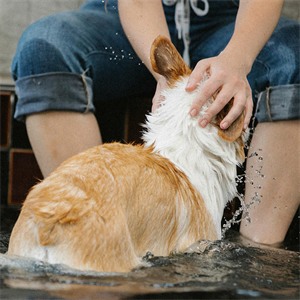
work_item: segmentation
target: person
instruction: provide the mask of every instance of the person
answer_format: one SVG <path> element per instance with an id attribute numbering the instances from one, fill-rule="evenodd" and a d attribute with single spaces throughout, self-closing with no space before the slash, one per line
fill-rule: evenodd
<path id="1" fill-rule="evenodd" d="M 280 18 L 283 0 L 230 0 L 226 1 L 190 0 L 107 0 L 92 0 L 87 2 L 77 11 L 63 12 L 40 19 L 27 28 L 20 39 L 12 65 L 12 75 L 16 83 L 16 91 L 18 95 L 15 118 L 26 123 L 29 139 L 41 170 L 45 178 L 66 158 L 103 142 L 95 115 L 95 103 L 138 96 L 153 93 L 153 112 L 158 107 L 161 100 L 161 92 L 166 86 L 165 79 L 152 71 L 149 56 L 151 44 L 159 34 L 170 39 L 193 70 L 186 88 L 187 92 L 195 90 L 205 71 L 209 70 L 210 78 L 191 106 L 190 115 L 194 118 L 208 98 L 218 90 L 219 94 L 204 118 L 198 122 L 203 128 L 234 96 L 234 106 L 220 125 L 224 130 L 245 110 L 244 130 L 248 127 L 254 107 L 258 123 L 250 146 L 247 164 L 245 201 L 249 203 L 259 199 L 262 203 L 251 205 L 249 209 L 252 222 L 242 221 L 240 230 L 243 235 L 259 243 L 272 244 L 283 240 L 299 204 L 299 24 L 291 20 Z"/>

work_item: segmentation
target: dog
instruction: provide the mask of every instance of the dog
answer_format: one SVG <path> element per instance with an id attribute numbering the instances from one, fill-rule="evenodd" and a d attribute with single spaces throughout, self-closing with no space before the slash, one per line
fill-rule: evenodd
<path id="1" fill-rule="evenodd" d="M 166 77 L 169 87 L 163 92 L 164 100 L 155 112 L 147 116 L 143 137 L 144 145 L 112 143 L 95 147 L 72 157 L 63 163 L 48 177 L 33 187 L 26 198 L 19 217 L 13 229 L 7 254 L 33 258 L 55 264 L 65 264 L 75 269 L 105 272 L 127 272 L 143 264 L 142 257 L 149 251 L 156 256 L 164 256 L 182 251 L 200 239 L 216 240 L 221 238 L 221 221 L 225 205 L 236 196 L 236 166 L 245 160 L 243 127 L 244 113 L 226 130 L 220 129 L 219 124 L 233 104 L 233 99 L 206 128 L 200 128 L 198 121 L 215 98 L 209 99 L 197 117 L 192 118 L 189 114 L 190 106 L 207 78 L 206 75 L 195 91 L 186 93 L 185 88 L 191 72 L 172 43 L 166 37 L 159 37 L 153 42 L 150 56 L 153 70 Z"/>

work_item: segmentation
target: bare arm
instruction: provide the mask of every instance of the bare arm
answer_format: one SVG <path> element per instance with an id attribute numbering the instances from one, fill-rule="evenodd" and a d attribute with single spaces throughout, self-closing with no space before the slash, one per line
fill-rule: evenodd
<path id="1" fill-rule="evenodd" d="M 207 59 L 199 62 L 191 75 L 190 80 L 187 86 L 187 91 L 194 90 L 206 70 L 210 69 L 211 77 L 207 82 L 202 92 L 195 101 L 192 106 L 190 112 L 192 116 L 197 115 L 203 105 L 209 97 L 213 95 L 216 90 L 221 89 L 217 98 L 208 110 L 205 119 L 200 120 L 200 125 L 204 127 L 229 101 L 233 97 L 235 98 L 233 108 L 227 116 L 221 123 L 221 127 L 225 129 L 237 118 L 244 109 L 246 109 L 246 115 L 244 129 L 248 126 L 250 119 L 253 105 L 250 87 L 246 77 L 250 71 L 254 60 L 270 37 L 279 19 L 282 6 L 284 0 L 241 0 L 236 22 L 234 33 L 230 41 L 224 50 L 219 56 Z"/>
<path id="2" fill-rule="evenodd" d="M 161 0 L 118 0 L 119 13 L 122 26 L 128 38 L 136 53 L 156 79 L 157 81 L 161 76 L 154 72 L 152 69 L 150 61 L 150 50 L 152 43 L 157 36 L 161 35 L 170 39 L 170 36 L 165 17 Z"/>
<path id="3" fill-rule="evenodd" d="M 131 44 L 139 57 L 157 81 L 156 91 L 152 101 L 153 102 L 152 111 L 155 111 L 159 106 L 162 99 L 161 91 L 167 88 L 167 83 L 165 78 L 152 70 L 150 59 L 150 49 L 153 41 L 158 35 L 164 36 L 170 39 L 170 36 L 165 17 L 161 0 L 118 0 L 119 13 L 122 26 Z"/>

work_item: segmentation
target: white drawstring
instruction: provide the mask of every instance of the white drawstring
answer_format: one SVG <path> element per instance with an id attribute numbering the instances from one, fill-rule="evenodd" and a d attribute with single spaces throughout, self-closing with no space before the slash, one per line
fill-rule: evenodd
<path id="1" fill-rule="evenodd" d="M 204 4 L 204 9 L 198 8 L 197 5 L 197 0 L 163 0 L 163 3 L 168 6 L 174 5 L 176 2 L 175 13 L 175 20 L 176 28 L 178 32 L 178 38 L 181 39 L 183 38 L 184 47 L 183 58 L 189 67 L 190 65 L 189 49 L 190 41 L 189 33 L 190 19 L 190 4 L 196 15 L 200 16 L 204 16 L 209 12 L 209 7 L 208 0 L 201 0 Z"/>

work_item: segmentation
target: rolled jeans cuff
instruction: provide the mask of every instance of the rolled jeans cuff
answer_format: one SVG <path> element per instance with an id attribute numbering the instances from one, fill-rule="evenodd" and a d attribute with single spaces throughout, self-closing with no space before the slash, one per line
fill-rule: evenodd
<path id="1" fill-rule="evenodd" d="M 26 115 L 47 111 L 73 111 L 85 113 L 91 111 L 95 112 L 95 108 L 92 101 L 93 97 L 92 85 L 93 83 L 91 78 L 87 77 L 83 74 L 82 75 L 62 72 L 60 73 L 48 73 L 23 77 L 16 81 L 16 94 L 21 96 L 18 99 L 14 117 L 21 122 L 25 120 Z"/>
<path id="2" fill-rule="evenodd" d="M 255 116 L 258 122 L 270 122 L 275 121 L 288 120 L 299 119 L 300 113 L 300 84 L 294 84 L 290 85 L 284 85 L 272 87 L 267 88 L 264 92 L 261 92 L 258 96 L 256 107 Z"/>

